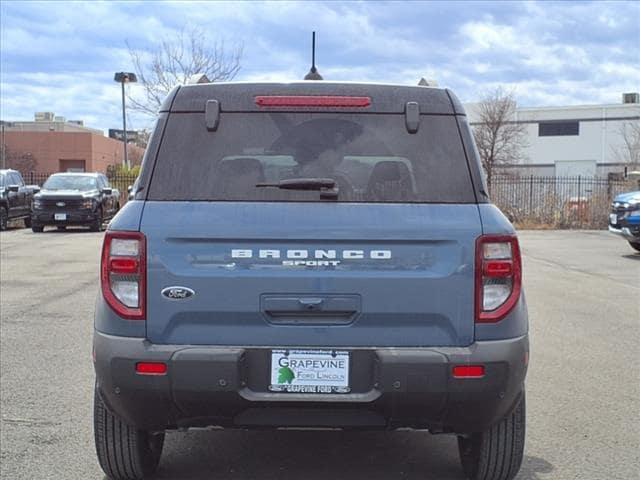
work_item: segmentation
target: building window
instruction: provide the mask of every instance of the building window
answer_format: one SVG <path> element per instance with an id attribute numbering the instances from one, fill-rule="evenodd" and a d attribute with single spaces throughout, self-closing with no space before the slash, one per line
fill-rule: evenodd
<path id="1" fill-rule="evenodd" d="M 549 122 L 541 122 L 538 124 L 539 128 L 538 136 L 579 136 L 579 121 L 551 121 Z"/>

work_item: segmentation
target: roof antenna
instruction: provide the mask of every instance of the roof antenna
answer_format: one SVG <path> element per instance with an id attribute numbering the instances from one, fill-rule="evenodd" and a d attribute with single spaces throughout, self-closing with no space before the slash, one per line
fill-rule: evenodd
<path id="1" fill-rule="evenodd" d="M 323 77 L 319 73 L 316 68 L 315 63 L 315 30 L 312 33 L 312 65 L 310 71 L 305 75 L 304 80 L 323 80 Z"/>

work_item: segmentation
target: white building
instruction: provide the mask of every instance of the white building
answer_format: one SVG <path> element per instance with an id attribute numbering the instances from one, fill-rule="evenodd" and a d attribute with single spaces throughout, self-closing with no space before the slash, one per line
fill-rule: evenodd
<path id="1" fill-rule="evenodd" d="M 503 171 L 525 175 L 572 176 L 606 176 L 611 172 L 622 173 L 629 164 L 629 149 L 626 145 L 623 135 L 623 129 L 627 130 L 627 138 L 630 139 L 632 126 L 640 126 L 640 94 L 623 94 L 623 103 L 613 104 L 555 107 L 518 108 L 513 121 L 526 125 L 526 146 L 523 150 L 523 158 L 518 165 L 505 166 Z M 472 126 L 478 122 L 477 103 L 464 105 Z M 636 133 L 635 143 L 640 149 L 640 140 Z"/>

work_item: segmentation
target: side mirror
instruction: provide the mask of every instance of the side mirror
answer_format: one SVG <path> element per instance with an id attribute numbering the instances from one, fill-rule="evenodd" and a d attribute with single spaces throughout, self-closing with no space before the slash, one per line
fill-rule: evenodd
<path id="1" fill-rule="evenodd" d="M 7 189 L 8 189 L 9 192 L 18 192 L 19 190 L 19 185 L 9 185 Z"/>
<path id="2" fill-rule="evenodd" d="M 111 195 L 113 190 L 112 189 L 112 188 L 107 187 L 102 189 L 102 193 L 107 195 Z"/>
<path id="3" fill-rule="evenodd" d="M 33 193 L 35 194 L 40 192 L 41 190 L 40 186 L 33 186 L 32 189 Z"/>
<path id="4" fill-rule="evenodd" d="M 133 190 L 133 186 L 131 185 L 130 184 L 127 188 L 127 192 L 130 194 L 132 191 Z"/>

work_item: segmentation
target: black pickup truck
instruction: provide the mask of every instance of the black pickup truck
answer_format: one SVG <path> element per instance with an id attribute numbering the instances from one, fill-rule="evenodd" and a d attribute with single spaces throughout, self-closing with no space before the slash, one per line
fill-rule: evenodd
<path id="1" fill-rule="evenodd" d="M 9 220 L 23 219 L 24 223 L 27 228 L 31 226 L 31 205 L 34 195 L 40 188 L 36 186 L 27 186 L 24 181 L 19 171 L 8 169 L 2 169 L 0 172 L 0 230 L 5 230 Z"/>
<path id="2" fill-rule="evenodd" d="M 87 226 L 93 231 L 100 231 L 105 221 L 109 221 L 119 210 L 119 191 L 111 186 L 106 176 L 101 173 L 73 173 L 68 172 L 52 174 L 43 185 L 42 189 L 34 198 L 31 221 L 32 232 L 42 232 L 45 226 L 55 226 L 63 231 L 68 226 Z"/>

